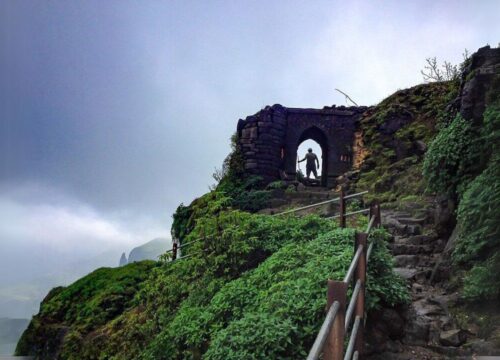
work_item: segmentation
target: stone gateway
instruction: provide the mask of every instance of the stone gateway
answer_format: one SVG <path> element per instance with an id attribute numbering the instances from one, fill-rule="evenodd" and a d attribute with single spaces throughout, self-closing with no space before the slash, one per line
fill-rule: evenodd
<path id="1" fill-rule="evenodd" d="M 262 177 L 265 182 L 271 182 L 279 179 L 285 175 L 290 179 L 295 179 L 297 166 L 297 149 L 303 141 L 311 139 L 318 143 L 322 151 L 322 157 L 320 161 L 322 165 L 321 186 L 334 187 L 336 177 L 351 169 L 353 162 L 353 149 L 355 141 L 356 123 L 368 108 L 363 106 L 357 107 L 334 106 L 321 109 L 288 108 L 278 105 L 268 106 L 254 115 L 248 117 L 244 120 L 239 120 L 237 128 L 238 142 L 243 156 L 245 171 L 248 175 L 257 175 Z"/>

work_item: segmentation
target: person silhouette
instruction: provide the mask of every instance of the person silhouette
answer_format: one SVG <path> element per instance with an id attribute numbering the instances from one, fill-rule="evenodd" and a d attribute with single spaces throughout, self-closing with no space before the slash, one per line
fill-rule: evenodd
<path id="1" fill-rule="evenodd" d="M 319 169 L 319 161 L 317 155 L 313 153 L 312 148 L 309 148 L 303 159 L 298 161 L 300 162 L 306 161 L 306 175 L 309 180 L 311 172 L 314 174 L 315 179 L 319 178 L 318 177 L 317 173 L 317 169 Z"/>

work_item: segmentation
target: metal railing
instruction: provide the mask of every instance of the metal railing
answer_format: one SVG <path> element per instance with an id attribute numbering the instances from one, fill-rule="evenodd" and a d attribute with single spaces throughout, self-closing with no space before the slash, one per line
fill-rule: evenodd
<path id="1" fill-rule="evenodd" d="M 343 201 L 352 198 L 360 196 L 368 193 L 368 191 L 365 191 L 345 196 L 343 190 L 340 191 L 340 195 L 339 197 L 305 206 L 292 209 L 276 214 L 272 215 L 275 216 L 279 216 L 287 214 L 289 214 L 312 208 L 317 207 L 335 202 L 339 202 L 342 204 Z M 343 214 L 347 216 L 349 214 Z M 345 206 L 345 201 L 344 204 Z"/>
<path id="2" fill-rule="evenodd" d="M 377 227 L 381 225 L 380 204 L 374 204 L 369 209 L 369 221 L 366 232 L 357 232 L 354 245 L 355 251 L 349 267 L 342 281 L 328 280 L 327 289 L 327 314 L 306 360 L 316 360 L 323 354 L 322 360 L 358 359 L 363 355 L 364 337 L 365 302 L 365 289 L 368 260 L 373 248 L 373 241 L 368 246 L 368 237 L 373 227 Z M 341 218 L 341 227 L 345 227 L 345 217 L 349 214 L 344 211 L 345 206 L 340 206 L 341 213 L 337 216 Z M 354 322 L 349 337 L 348 344 L 344 351 L 344 340 L 349 330 L 354 315 Z M 347 292 L 351 283 L 353 287 L 353 291 L 348 304 Z"/>
<path id="3" fill-rule="evenodd" d="M 361 196 L 368 193 L 368 191 L 364 191 L 349 195 L 345 195 L 344 190 L 341 190 L 338 197 L 332 199 L 309 205 L 292 209 L 273 215 L 274 216 L 279 216 L 299 212 L 308 209 L 321 206 L 335 202 L 339 202 L 339 214 L 325 218 L 328 219 L 335 219 L 340 218 L 340 226 L 345 227 L 347 217 L 357 214 L 369 212 L 370 208 L 350 212 L 346 212 L 346 200 Z M 172 252 L 172 261 L 181 259 L 186 258 L 193 255 L 189 254 L 184 256 L 179 256 L 180 250 L 185 247 L 191 245 L 197 241 L 202 240 L 201 238 L 184 243 L 173 242 L 172 249 L 167 250 L 166 253 Z"/>
<path id="4" fill-rule="evenodd" d="M 189 254 L 181 257 L 178 256 L 181 249 L 190 245 L 191 245 L 199 240 L 203 240 L 201 238 L 199 239 L 193 240 L 186 243 L 182 243 L 180 244 L 176 241 L 175 240 L 172 244 L 172 249 L 166 250 L 165 253 L 172 253 L 171 261 L 172 259 L 172 261 L 181 259 L 186 258 L 193 255 Z"/>

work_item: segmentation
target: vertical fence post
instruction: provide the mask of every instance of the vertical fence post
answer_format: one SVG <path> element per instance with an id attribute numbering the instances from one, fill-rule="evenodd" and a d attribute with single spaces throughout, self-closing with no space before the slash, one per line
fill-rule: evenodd
<path id="1" fill-rule="evenodd" d="M 328 280 L 327 309 L 329 309 L 333 302 L 338 301 L 340 306 L 331 329 L 330 330 L 327 340 L 324 346 L 324 355 L 323 360 L 343 360 L 345 328 L 344 330 L 347 290 L 347 284 L 342 281 L 338 281 Z"/>
<path id="2" fill-rule="evenodd" d="M 341 228 L 345 228 L 346 226 L 346 217 L 345 215 L 346 211 L 345 206 L 346 208 L 346 202 L 344 198 L 345 195 L 344 190 L 345 189 L 341 188 L 340 193 L 339 205 L 340 217 L 340 226 Z"/>
<path id="3" fill-rule="evenodd" d="M 172 260 L 176 260 L 177 256 L 178 246 L 177 241 L 174 240 L 173 244 L 171 245 L 173 245 L 172 252 Z"/>
<path id="4" fill-rule="evenodd" d="M 359 246 L 363 246 L 363 250 L 360 257 L 356 268 L 354 280 L 355 284 L 358 279 L 361 281 L 361 288 L 358 295 L 357 299 L 356 299 L 355 316 L 359 316 L 361 320 L 364 320 L 365 308 L 365 295 L 366 273 L 366 263 L 367 245 L 368 233 L 361 233 L 357 232 L 355 239 L 355 252 Z M 363 354 L 364 346 L 364 321 L 361 321 L 355 342 L 355 346 L 354 350 L 358 351 L 360 358 Z"/>

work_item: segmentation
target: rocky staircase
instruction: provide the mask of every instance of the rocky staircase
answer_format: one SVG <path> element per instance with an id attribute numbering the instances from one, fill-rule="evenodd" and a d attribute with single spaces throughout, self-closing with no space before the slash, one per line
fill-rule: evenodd
<path id="1" fill-rule="evenodd" d="M 369 359 L 399 360 L 422 359 L 471 359 L 471 355 L 481 347 L 478 342 L 474 343 L 474 334 L 459 328 L 449 310 L 450 305 L 456 303 L 458 295 L 447 290 L 446 282 L 449 278 L 449 268 L 441 259 L 446 242 L 437 236 L 432 225 L 434 209 L 431 202 L 424 204 L 414 205 L 403 210 L 383 210 L 382 215 L 382 224 L 394 235 L 389 246 L 395 258 L 395 266 L 394 271 L 406 279 L 411 295 L 411 304 L 407 307 L 399 309 L 384 309 L 368 321 L 372 321 L 370 335 Z M 463 346 L 467 340 L 478 346 Z"/>

